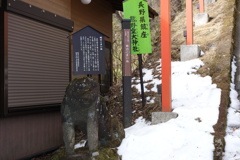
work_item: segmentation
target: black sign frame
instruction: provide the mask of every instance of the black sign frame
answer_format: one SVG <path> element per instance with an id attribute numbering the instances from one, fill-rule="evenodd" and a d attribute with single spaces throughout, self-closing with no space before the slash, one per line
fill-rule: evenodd
<path id="1" fill-rule="evenodd" d="M 90 26 L 87 26 L 72 35 L 73 52 L 72 57 L 73 55 L 73 75 L 77 75 L 106 74 L 105 50 L 105 41 L 104 39 L 105 35 Z"/>

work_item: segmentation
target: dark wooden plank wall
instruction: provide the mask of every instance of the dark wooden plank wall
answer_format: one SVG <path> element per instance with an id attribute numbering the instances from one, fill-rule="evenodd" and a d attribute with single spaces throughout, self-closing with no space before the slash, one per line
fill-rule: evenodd
<path id="1" fill-rule="evenodd" d="M 57 112 L 41 113 L 22 116 L 18 116 L 6 118 L 1 118 L 0 121 L 0 160 L 12 160 L 19 159 L 25 157 L 31 156 L 31 155 L 43 152 L 47 150 L 55 148 L 63 145 L 62 134 L 61 119 L 59 111 Z"/>

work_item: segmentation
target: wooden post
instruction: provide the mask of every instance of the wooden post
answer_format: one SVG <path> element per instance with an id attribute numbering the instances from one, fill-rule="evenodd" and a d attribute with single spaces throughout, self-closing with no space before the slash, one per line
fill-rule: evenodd
<path id="1" fill-rule="evenodd" d="M 122 72 L 123 90 L 123 124 L 125 128 L 129 127 L 131 126 L 132 118 L 132 108 L 131 103 L 132 99 L 131 84 L 131 53 L 130 34 L 130 19 L 123 19 L 122 24 L 122 36 L 123 34 L 122 49 L 123 47 L 122 54 L 123 59 L 122 66 Z"/>
<path id="2" fill-rule="evenodd" d="M 204 4 L 204 0 L 199 0 L 199 11 L 200 13 L 204 13 L 204 6 L 205 8 Z"/>
<path id="3" fill-rule="evenodd" d="M 162 112 L 171 112 L 172 108 L 171 103 L 171 26 L 170 28 L 171 20 L 170 11 L 171 5 L 170 0 L 160 0 L 161 5 L 160 3 L 161 8 L 160 9 L 161 13 L 160 16 L 161 36 L 161 49 L 162 69 Z"/>
<path id="4" fill-rule="evenodd" d="M 142 104 L 142 109 L 144 107 L 146 103 L 145 98 L 144 87 L 143 80 L 142 65 L 142 54 L 138 54 L 139 66 L 140 80 L 141 90 Z"/>
<path id="5" fill-rule="evenodd" d="M 187 23 L 187 36 L 186 41 L 187 45 L 192 45 L 193 43 L 193 9 L 192 0 L 186 0 L 186 17 L 187 21 L 186 19 Z"/>

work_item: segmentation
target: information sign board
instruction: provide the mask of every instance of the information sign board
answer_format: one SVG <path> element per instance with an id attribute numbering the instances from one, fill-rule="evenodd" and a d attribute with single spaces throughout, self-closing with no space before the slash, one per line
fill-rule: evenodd
<path id="1" fill-rule="evenodd" d="M 89 26 L 86 27 L 78 31 L 72 35 L 73 53 L 73 75 L 90 74 L 104 74 L 106 73 L 105 64 L 105 47 L 104 36 L 105 35 L 100 32 Z"/>
<path id="2" fill-rule="evenodd" d="M 131 21 L 131 53 L 133 54 L 152 53 L 151 38 L 150 29 L 149 14 L 148 9 L 148 5 L 147 1 L 143 0 L 125 0 L 123 3 L 124 19 L 130 19 Z"/>

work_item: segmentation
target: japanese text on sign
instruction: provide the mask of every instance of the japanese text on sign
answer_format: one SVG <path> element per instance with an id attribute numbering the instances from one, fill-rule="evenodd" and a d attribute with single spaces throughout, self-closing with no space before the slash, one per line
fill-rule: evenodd
<path id="1" fill-rule="evenodd" d="M 123 48 L 123 57 L 124 61 L 123 66 L 123 75 L 126 76 L 131 76 L 131 59 L 130 44 L 130 29 L 124 29 L 124 35 L 123 39 L 124 37 Z"/>
<path id="2" fill-rule="evenodd" d="M 102 40 L 102 37 L 101 39 L 97 37 L 92 36 L 86 37 L 88 36 L 80 36 L 80 50 L 82 51 L 83 57 L 83 71 L 99 71 L 99 49 L 98 47 L 100 46 L 100 50 L 102 50 L 102 46 L 100 44 L 99 46 L 99 39 Z"/>
<path id="3" fill-rule="evenodd" d="M 131 21 L 131 46 L 132 54 L 151 53 L 152 53 L 151 39 L 150 30 L 149 18 L 148 11 L 148 5 L 146 1 L 142 0 L 128 0 L 123 3 L 124 11 L 124 19 L 130 19 Z"/>
<path id="4" fill-rule="evenodd" d="M 104 74 L 106 73 L 105 64 L 105 48 L 104 35 L 99 32 L 93 28 L 89 26 L 88 26 L 73 34 L 73 73 L 74 75 L 83 74 Z"/>

